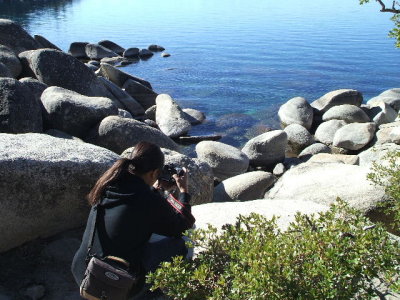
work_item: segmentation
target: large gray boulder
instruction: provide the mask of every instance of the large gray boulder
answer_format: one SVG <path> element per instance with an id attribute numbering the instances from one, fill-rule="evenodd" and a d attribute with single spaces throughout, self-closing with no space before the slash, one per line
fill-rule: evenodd
<path id="1" fill-rule="evenodd" d="M 219 202 L 238 201 L 236 200 L 244 201 L 253 200 L 262 198 L 267 190 L 274 184 L 276 179 L 274 175 L 268 172 L 260 171 L 254 171 L 235 176 L 227 179 L 223 181 L 215 187 L 214 191 L 214 195 L 213 202 Z"/>
<path id="2" fill-rule="evenodd" d="M 386 155 L 390 152 L 399 152 L 400 150 L 400 145 L 399 145 L 392 143 L 388 143 L 380 145 L 375 145 L 372 147 L 360 153 L 359 154 L 359 165 L 366 168 L 371 168 L 374 162 L 375 162 L 379 165 L 380 165 L 384 164 L 385 158 Z"/>
<path id="3" fill-rule="evenodd" d="M 81 62 L 75 58 L 63 52 L 51 49 L 41 49 L 35 51 L 28 57 L 30 66 L 36 77 L 40 81 L 50 86 L 57 86 L 88 96 L 109 96 L 109 92 L 107 90 L 99 80 L 96 75 Z"/>
<path id="4" fill-rule="evenodd" d="M 0 225 L 0 253 L 40 237 L 47 237 L 66 230 L 83 226 L 87 218 L 89 207 L 85 198 L 100 175 L 108 169 L 119 157 L 113 153 L 105 149 L 88 144 L 71 140 L 56 138 L 43 134 L 28 133 L 30 134 L 0 134 L 0 189 L 2 196 L 0 207 L 2 218 Z"/>
<path id="5" fill-rule="evenodd" d="M 40 35 L 37 34 L 32 37 L 41 45 L 41 48 L 46 48 L 53 49 L 57 50 L 62 51 L 61 49 L 52 43 L 44 37 Z"/>
<path id="6" fill-rule="evenodd" d="M 141 49 L 133 47 L 135 48 L 130 48 L 126 49 L 123 53 L 123 57 L 128 58 L 138 58 L 139 56 L 139 54 L 140 50 Z"/>
<path id="7" fill-rule="evenodd" d="M 146 110 L 152 106 L 156 104 L 156 99 L 158 95 L 158 94 L 144 85 L 139 82 L 132 79 L 127 79 L 123 85 L 122 87 L 125 91 L 128 94 L 133 98 Z"/>
<path id="8" fill-rule="evenodd" d="M 129 79 L 131 79 L 143 85 L 149 89 L 153 89 L 152 88 L 151 84 L 147 81 L 143 79 L 133 76 L 120 70 L 109 64 L 105 63 L 101 63 L 100 68 L 100 75 L 108 79 L 117 85 L 122 88 L 125 82 Z"/>
<path id="9" fill-rule="evenodd" d="M 118 115 L 118 109 L 110 99 L 102 97 L 88 97 L 60 87 L 53 87 L 46 88 L 41 97 L 41 98 L 46 114 L 45 120 L 47 127 L 60 130 L 77 137 L 83 137 L 87 135 L 89 130 L 98 124 L 104 118 L 111 115 Z"/>
<path id="10" fill-rule="evenodd" d="M 239 215 L 247 216 L 253 213 L 260 214 L 269 219 L 270 219 L 274 216 L 278 216 L 277 223 L 279 227 L 283 230 L 287 228 L 291 222 L 295 221 L 295 215 L 299 212 L 306 214 L 315 214 L 322 211 L 325 211 L 329 208 L 325 205 L 309 201 L 295 200 L 294 201 L 291 196 L 286 199 L 279 201 L 268 201 L 264 199 L 244 202 L 235 202 L 213 203 L 205 204 L 192 207 L 192 212 L 196 219 L 196 228 L 207 229 L 208 225 L 209 224 L 219 229 L 226 224 L 234 224 Z"/>
<path id="11" fill-rule="evenodd" d="M 379 95 L 367 101 L 367 104 L 372 107 L 377 106 L 381 103 L 386 103 L 389 105 L 398 112 L 400 109 L 400 88 L 392 88 L 394 89 L 390 89 L 383 92 Z"/>
<path id="12" fill-rule="evenodd" d="M 0 78 L 0 132 L 11 133 L 43 132 L 42 110 L 40 102 L 31 91 L 31 89 L 26 85 L 13 78 Z"/>
<path id="13" fill-rule="evenodd" d="M 354 207 L 365 213 L 377 209 L 380 203 L 385 200 L 385 196 L 384 189 L 373 185 L 367 179 L 368 169 L 358 166 L 340 163 L 304 163 L 287 171 L 266 195 L 267 200 L 280 200 L 291 199 L 301 201 L 310 201 L 326 205 L 333 203 L 339 197 Z"/>
<path id="14" fill-rule="evenodd" d="M 30 66 L 30 57 L 34 52 L 36 50 L 26 50 L 28 51 L 24 51 L 18 54 L 18 57 L 20 61 L 22 69 L 20 75 L 18 76 L 23 78 L 26 77 L 31 77 L 36 79 L 36 75 L 35 74 L 32 70 Z"/>
<path id="15" fill-rule="evenodd" d="M 17 55 L 21 52 L 28 50 L 32 50 L 40 48 L 40 45 L 18 24 L 8 19 L 0 19 L 0 43 L 5 46 L 13 50 L 16 55 Z"/>
<path id="16" fill-rule="evenodd" d="M 104 85 L 107 89 L 114 97 L 113 99 L 117 101 L 116 102 L 120 103 L 121 108 L 120 106 L 119 108 L 125 109 L 134 116 L 139 116 L 144 115 L 145 111 L 143 107 L 125 91 L 112 82 L 103 77 L 99 77 L 99 79 Z"/>
<path id="17" fill-rule="evenodd" d="M 306 128 L 301 125 L 297 124 L 292 124 L 288 126 L 283 130 L 287 133 L 288 143 L 286 149 L 286 156 L 297 156 L 301 151 L 314 142 L 314 138 L 313 137 Z"/>
<path id="18" fill-rule="evenodd" d="M 185 114 L 179 106 L 169 95 L 165 94 L 160 94 L 156 99 L 156 122 L 162 132 L 168 136 L 173 138 L 178 137 L 187 133 L 191 129 L 191 125 L 189 121 L 185 118 Z"/>
<path id="19" fill-rule="evenodd" d="M 302 151 L 300 153 L 298 156 L 300 158 L 304 158 L 308 157 L 321 153 L 331 153 L 331 149 L 326 145 L 321 143 L 315 143 L 307 147 Z"/>
<path id="20" fill-rule="evenodd" d="M 17 78 L 20 74 L 22 70 L 22 66 L 20 61 L 14 52 L 9 48 L 0 44 L 0 63 L 3 63 L 8 69 L 10 71 L 13 78 Z M 1 44 L 1 39 L 0 42 Z"/>
<path id="21" fill-rule="evenodd" d="M 337 131 L 348 123 L 342 120 L 330 120 L 328 121 L 323 123 L 319 125 L 315 133 L 315 140 L 316 140 L 326 145 L 332 145 L 334 137 Z"/>
<path id="22" fill-rule="evenodd" d="M 30 92 L 30 94 L 34 97 L 41 108 L 42 116 L 43 118 L 45 115 L 45 111 L 43 105 L 41 101 L 41 96 L 44 91 L 48 86 L 45 84 L 41 82 L 36 79 L 28 77 L 24 77 L 26 78 L 21 78 L 19 81 L 29 88 Z"/>
<path id="23" fill-rule="evenodd" d="M 136 145 L 139 141 L 145 141 L 156 144 L 161 147 L 173 150 L 180 150 L 177 144 L 167 136 L 160 131 L 147 125 L 144 123 L 131 119 L 123 118 L 119 116 L 110 116 L 103 119 L 98 126 L 93 129 L 86 138 L 86 142 L 89 142 L 113 151 L 116 153 L 120 154 L 125 150 Z"/>
<path id="24" fill-rule="evenodd" d="M 373 106 L 369 108 L 364 108 L 364 109 L 372 121 L 376 123 L 378 127 L 379 125 L 393 122 L 397 117 L 398 115 L 397 111 L 394 109 L 388 104 L 384 102 L 381 102 L 376 104 L 376 106 Z"/>
<path id="25" fill-rule="evenodd" d="M 122 55 L 124 53 L 125 49 L 119 45 L 114 42 L 113 42 L 109 40 L 102 40 L 98 42 L 98 44 L 118 54 L 118 55 Z"/>
<path id="26" fill-rule="evenodd" d="M 379 129 L 376 133 L 376 137 L 377 139 L 376 144 L 380 144 L 391 143 L 400 144 L 400 122 L 393 122 L 391 123 L 384 124 L 380 126 L 379 125 Z"/>
<path id="27" fill-rule="evenodd" d="M 323 114 L 322 119 L 324 121 L 334 120 L 334 119 L 338 120 L 342 120 L 348 123 L 353 123 L 357 122 L 360 123 L 369 122 L 371 121 L 369 117 L 362 109 L 357 106 L 353 105 L 345 104 L 344 105 L 340 105 L 332 107 L 328 111 Z"/>
<path id="28" fill-rule="evenodd" d="M 249 164 L 249 158 L 243 152 L 238 149 L 234 147 L 220 142 L 212 141 L 202 141 L 196 145 L 195 149 L 199 160 L 207 163 L 212 169 L 214 174 L 214 178 L 219 181 L 222 181 L 226 179 L 243 173 L 247 171 Z"/>
<path id="29" fill-rule="evenodd" d="M 118 54 L 114 52 L 109 49 L 98 44 L 92 44 L 90 43 L 85 46 L 85 52 L 87 56 L 91 59 L 96 60 L 100 60 L 107 57 L 118 57 Z"/>
<path id="30" fill-rule="evenodd" d="M 335 134 L 333 142 L 333 146 L 336 147 L 343 148 L 349 150 L 358 150 L 362 148 L 368 144 L 373 138 L 375 133 L 376 127 L 375 123 L 351 123 L 353 124 L 348 124 L 339 129 Z"/>
<path id="31" fill-rule="evenodd" d="M 340 105 L 347 104 L 358 106 L 360 106 L 363 100 L 362 94 L 358 91 L 350 89 L 342 89 L 338 90 L 332 91 L 324 95 L 320 98 L 311 103 L 311 106 L 320 111 L 324 113 L 330 109 L 331 107 Z"/>
<path id="32" fill-rule="evenodd" d="M 86 42 L 74 42 L 70 44 L 70 46 L 68 52 L 70 54 L 74 57 L 79 59 L 84 58 L 88 58 L 86 54 L 86 45 L 90 43 Z"/>
<path id="33" fill-rule="evenodd" d="M 249 157 L 251 165 L 255 166 L 272 167 L 278 163 L 283 162 L 285 155 L 285 150 L 287 145 L 288 139 L 286 132 L 282 130 L 275 130 L 268 132 L 264 133 L 248 141 L 243 148 L 242 151 Z"/>
<path id="34" fill-rule="evenodd" d="M 300 97 L 296 97 L 291 99 L 281 106 L 278 112 L 279 119 L 283 127 L 285 127 L 291 124 L 297 124 L 301 125 L 307 129 L 310 129 L 313 121 L 313 109 L 306 99 Z"/>

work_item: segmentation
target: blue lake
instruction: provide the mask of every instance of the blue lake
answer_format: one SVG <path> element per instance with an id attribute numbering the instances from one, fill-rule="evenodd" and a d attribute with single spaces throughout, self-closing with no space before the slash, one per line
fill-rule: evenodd
<path id="1" fill-rule="evenodd" d="M 280 105 L 295 96 L 303 96 L 311 102 L 329 91 L 342 88 L 352 88 L 362 92 L 366 100 L 389 88 L 400 87 L 400 49 L 394 48 L 394 40 L 388 38 L 387 34 L 392 25 L 389 14 L 380 13 L 378 4 L 374 2 L 360 7 L 357 0 L 290 0 L 282 1 L 260 0 L 173 0 L 167 1 L 145 0 L 84 0 L 32 1 L 0 0 L 0 17 L 12 19 L 19 22 L 32 34 L 41 34 L 66 51 L 72 41 L 98 42 L 103 39 L 109 39 L 123 46 L 144 48 L 151 44 L 161 44 L 172 57 L 163 58 L 156 54 L 153 58 L 122 68 L 127 72 L 143 78 L 151 82 L 156 92 L 170 94 L 181 106 L 199 109 L 206 113 L 207 123 L 193 128 L 192 134 L 224 133 L 222 141 L 239 147 L 250 138 L 263 132 L 266 127 L 279 127 L 276 114 Z"/>

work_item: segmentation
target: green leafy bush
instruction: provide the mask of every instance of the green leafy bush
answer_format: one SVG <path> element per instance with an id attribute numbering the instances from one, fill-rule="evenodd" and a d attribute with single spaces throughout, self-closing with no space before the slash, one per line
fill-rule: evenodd
<path id="1" fill-rule="evenodd" d="M 371 225 L 366 218 L 340 201 L 320 216 L 298 214 L 285 232 L 279 229 L 276 218 L 269 220 L 259 215 L 239 216 L 235 224 L 224 226 L 220 232 L 211 226 L 206 230 L 195 230 L 188 233 L 192 245 L 201 250 L 193 260 L 188 261 L 180 257 L 175 258 L 172 263 L 165 263 L 155 273 L 148 275 L 148 282 L 152 284 L 154 289 L 159 288 L 175 299 L 253 299 L 297 299 L 367 299 L 374 294 L 371 280 L 378 277 L 393 288 L 400 270 L 400 245 L 389 238 L 387 232 L 380 226 Z"/>
<path id="2" fill-rule="evenodd" d="M 385 188 L 385 194 L 389 197 L 388 201 L 382 204 L 388 214 L 392 214 L 394 217 L 394 226 L 399 227 L 400 225 L 400 151 L 391 151 L 384 156 L 383 161 L 379 163 L 375 162 L 373 163 L 372 172 L 368 174 L 368 179 L 372 181 L 372 182 Z"/>

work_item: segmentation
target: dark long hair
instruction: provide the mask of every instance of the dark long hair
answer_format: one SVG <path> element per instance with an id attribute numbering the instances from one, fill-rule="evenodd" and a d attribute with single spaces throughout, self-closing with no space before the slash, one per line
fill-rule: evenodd
<path id="1" fill-rule="evenodd" d="M 153 144 L 146 142 L 139 142 L 134 149 L 128 158 L 121 158 L 114 163 L 98 180 L 88 195 L 87 198 L 90 205 L 94 205 L 99 203 L 107 186 L 113 182 L 118 180 L 123 172 L 129 172 L 138 175 L 142 175 L 150 171 L 163 168 L 164 162 L 164 155 L 159 147 Z"/>

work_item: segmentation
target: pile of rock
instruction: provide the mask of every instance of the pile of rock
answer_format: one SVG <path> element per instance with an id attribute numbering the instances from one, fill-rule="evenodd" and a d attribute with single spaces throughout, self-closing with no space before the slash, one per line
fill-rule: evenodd
<path id="1" fill-rule="evenodd" d="M 123 49 L 110 41 L 102 41 L 97 45 L 85 43 L 72 43 L 69 55 L 38 34 L 33 37 L 13 21 L 0 19 L 0 170 L 1 177 L 0 190 L 3 195 L 1 206 L 2 212 L 0 253 L 38 237 L 45 237 L 65 230 L 83 225 L 87 216 L 88 208 L 85 197 L 97 178 L 118 159 L 120 154 L 140 141 L 149 141 L 175 153 L 173 158 L 198 173 L 191 184 L 198 192 L 194 200 L 195 204 L 211 202 L 213 182 L 208 165 L 178 153 L 181 147 L 172 139 L 187 134 L 193 124 L 202 123 L 205 114 L 190 108 L 186 113 L 170 96 L 156 93 L 149 82 L 124 72 L 108 63 L 96 61 L 90 63 L 98 66 L 97 75 L 92 69 L 76 58 L 85 55 L 94 60 L 121 55 L 132 56 L 133 49 Z M 148 51 L 163 51 L 161 46 L 152 45 Z M 141 57 L 147 51 L 138 51 Z"/>

